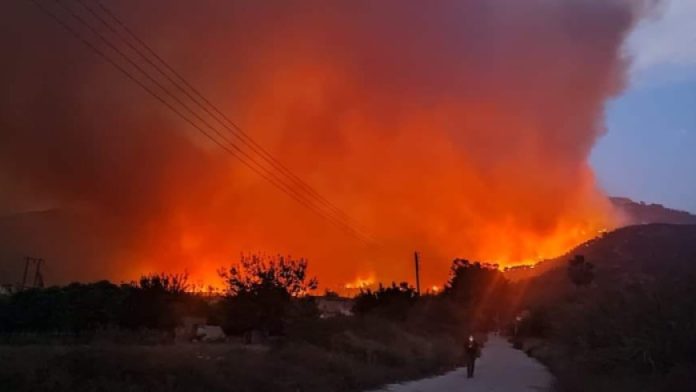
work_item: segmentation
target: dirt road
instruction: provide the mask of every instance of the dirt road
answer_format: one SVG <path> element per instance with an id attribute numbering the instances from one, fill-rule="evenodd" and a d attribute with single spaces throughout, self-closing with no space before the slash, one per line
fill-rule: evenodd
<path id="1" fill-rule="evenodd" d="M 550 391 L 552 377 L 545 367 L 519 350 L 513 349 L 509 343 L 500 337 L 491 335 L 483 350 L 482 357 L 477 361 L 475 377 L 471 379 L 466 379 L 466 368 L 460 368 L 441 376 L 400 384 L 390 385 L 379 391 L 386 392 L 529 392 Z"/>

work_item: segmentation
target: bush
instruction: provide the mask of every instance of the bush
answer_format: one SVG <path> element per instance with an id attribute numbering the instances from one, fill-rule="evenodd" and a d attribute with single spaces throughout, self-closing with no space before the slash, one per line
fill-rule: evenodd
<path id="1" fill-rule="evenodd" d="M 171 331 L 178 323 L 182 314 L 206 314 L 208 305 L 201 299 L 186 292 L 185 275 L 158 274 L 141 277 L 139 282 L 118 286 L 106 281 L 102 281 L 89 284 L 73 283 L 63 287 L 51 287 L 44 289 L 30 289 L 21 291 L 0 300 L 0 332 L 9 333 L 32 333 L 71 334 L 75 335 L 92 334 L 95 330 L 107 329 L 118 325 L 132 329 L 151 329 Z"/>
<path id="2" fill-rule="evenodd" d="M 221 276 L 227 285 L 225 298 L 216 307 L 216 316 L 222 323 L 226 333 L 231 334 L 247 333 L 253 330 L 259 330 L 271 335 L 281 335 L 290 319 L 302 315 L 309 317 L 318 315 L 313 302 L 305 297 L 308 293 L 316 288 L 318 283 L 316 279 L 307 277 L 307 268 L 308 264 L 307 260 L 281 256 L 271 257 L 263 257 L 258 255 L 242 256 L 240 263 L 220 272 Z"/>
<path id="3" fill-rule="evenodd" d="M 488 330 L 502 327 L 503 320 L 510 318 L 512 309 L 511 291 L 509 283 L 497 265 L 473 263 L 463 259 L 455 259 L 451 269 L 450 278 L 443 291 L 442 295 L 460 307 L 460 311 L 466 312 L 467 320 L 470 329 L 479 330 Z"/>
<path id="4" fill-rule="evenodd" d="M 696 322 L 696 305 L 693 300 L 696 293 L 696 276 L 688 271 L 661 271 L 649 276 L 626 276 L 611 282 L 611 286 L 592 286 L 567 299 L 561 297 L 549 304 L 545 311 L 532 311 L 531 315 L 539 315 L 541 320 L 530 319 L 527 333 L 534 334 L 532 326 L 539 323 L 554 352 L 546 361 L 557 376 L 562 391 L 622 391 L 627 390 L 656 391 L 673 391 L 690 390 L 689 382 L 683 375 L 686 369 L 692 369 L 696 361 L 696 338 L 693 333 Z"/>
<path id="5" fill-rule="evenodd" d="M 353 308 L 353 312 L 357 315 L 364 315 L 369 314 L 396 320 L 405 320 L 412 306 L 416 303 L 417 297 L 416 290 L 405 282 L 399 284 L 393 283 L 389 286 L 385 287 L 380 284 L 378 290 L 374 291 L 369 289 L 361 291 L 355 298 L 355 302 Z"/>

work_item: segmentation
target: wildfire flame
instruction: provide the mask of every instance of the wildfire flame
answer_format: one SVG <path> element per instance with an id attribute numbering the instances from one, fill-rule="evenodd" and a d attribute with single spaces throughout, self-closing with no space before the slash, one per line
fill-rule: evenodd
<path id="1" fill-rule="evenodd" d="M 360 290 L 369 288 L 376 283 L 374 275 L 370 275 L 371 276 L 364 278 L 358 277 L 353 281 L 345 284 L 343 288 L 350 290 Z"/>
<path id="2" fill-rule="evenodd" d="M 604 102 L 622 90 L 626 63 L 621 47 L 641 8 L 623 0 L 559 2 L 511 2 L 506 0 L 361 2 L 314 1 L 212 2 L 196 9 L 202 17 L 191 18 L 192 3 L 166 1 L 167 14 L 160 13 L 164 1 L 113 3 L 117 14 L 133 17 L 126 22 L 268 151 L 343 210 L 378 240 L 376 244 L 363 244 L 319 218 L 236 161 L 111 69 L 41 18 L 14 18 L 20 11 L 2 14 L 7 37 L 22 36 L 23 40 L 4 40 L 17 59 L 0 64 L 4 90 L 0 99 L 0 116 L 11 130 L 0 144 L 0 188 L 9 190 L 0 201 L 27 209 L 43 205 L 76 212 L 67 219 L 80 225 L 60 224 L 55 239 L 76 226 L 74 238 L 47 242 L 71 244 L 70 249 L 45 247 L 39 250 L 63 269 L 66 280 L 104 278 L 127 280 L 146 272 L 188 270 L 193 278 L 218 287 L 217 269 L 235 262 L 237 253 L 255 251 L 305 256 L 322 286 L 358 289 L 382 281 L 413 281 L 413 250 L 429 256 L 422 266 L 422 287 L 444 282 L 453 257 L 496 262 L 503 266 L 557 256 L 617 222 L 587 162 L 593 144 L 602 132 Z"/>

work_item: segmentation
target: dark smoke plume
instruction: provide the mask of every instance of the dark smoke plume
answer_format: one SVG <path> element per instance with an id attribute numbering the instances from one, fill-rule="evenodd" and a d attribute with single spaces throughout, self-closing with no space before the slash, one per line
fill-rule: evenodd
<path id="1" fill-rule="evenodd" d="M 524 262 L 555 255 L 617 222 L 586 161 L 603 127 L 604 103 L 623 89 L 627 63 L 621 45 L 648 3 L 627 0 L 315 1 L 155 1 L 106 2 L 146 41 L 276 157 L 357 220 L 380 241 L 378 246 L 366 246 L 311 214 L 232 159 L 27 2 L 4 2 L 0 18 L 0 41 L 6 61 L 0 62 L 0 200 L 3 264 L 0 274 L 16 276 L 21 256 L 39 254 L 47 259 L 55 280 L 96 278 L 129 279 L 142 272 L 188 270 L 204 282 L 213 283 L 216 268 L 234 260 L 240 251 L 283 252 L 307 257 L 324 285 L 336 287 L 357 277 L 396 280 L 410 278 L 410 254 L 417 248 L 426 256 L 425 280 L 430 284 L 443 281 L 451 257 L 460 256 L 503 263 Z M 78 2 L 63 1 L 86 16 Z"/>

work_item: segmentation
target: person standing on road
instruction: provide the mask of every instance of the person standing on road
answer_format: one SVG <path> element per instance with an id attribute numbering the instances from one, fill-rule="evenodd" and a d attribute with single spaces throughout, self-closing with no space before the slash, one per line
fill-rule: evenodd
<path id="1" fill-rule="evenodd" d="M 479 344 L 472 335 L 470 335 L 465 349 L 467 370 L 467 378 L 472 378 L 474 374 L 475 367 L 475 363 L 476 359 L 480 356 L 480 346 Z"/>

